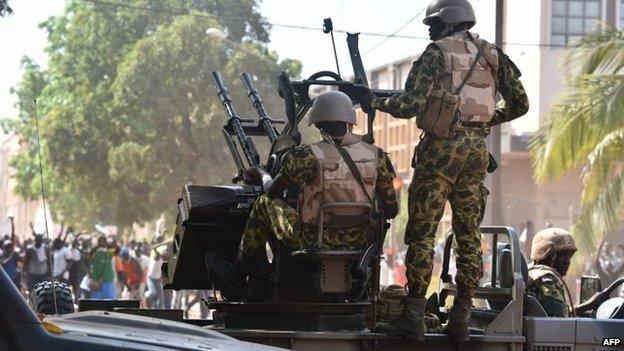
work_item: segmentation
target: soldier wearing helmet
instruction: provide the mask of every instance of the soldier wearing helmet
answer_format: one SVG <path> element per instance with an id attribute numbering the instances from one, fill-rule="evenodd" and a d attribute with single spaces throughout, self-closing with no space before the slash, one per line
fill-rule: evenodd
<path id="1" fill-rule="evenodd" d="M 318 95 L 308 113 L 309 125 L 314 125 L 321 132 L 322 140 L 314 144 L 296 147 L 284 156 L 281 169 L 274 178 L 260 167 L 251 168 L 244 174 L 251 183 L 262 186 L 264 193 L 255 201 L 243 234 L 237 259 L 233 267 L 224 268 L 223 260 L 219 261 L 214 257 L 208 257 L 209 274 L 221 290 L 229 290 L 230 295 L 238 295 L 234 292 L 244 293 L 240 286 L 246 277 L 261 273 L 254 271 L 265 259 L 265 245 L 271 237 L 276 238 L 293 250 L 311 247 L 317 244 L 318 232 L 317 228 L 320 205 L 324 202 L 373 202 L 384 211 L 387 218 L 394 218 L 398 211 L 395 191 L 392 184 L 395 174 L 387 154 L 380 149 L 363 141 L 350 131 L 357 122 L 351 99 L 342 92 L 331 91 Z M 362 249 L 365 243 L 365 222 L 350 219 L 362 218 L 362 210 L 336 208 L 325 211 L 322 249 Z M 281 198 L 285 190 L 293 186 L 300 186 L 297 208 L 292 207 Z M 364 187 L 360 185 L 344 159 L 339 152 L 338 147 L 346 151 L 359 171 Z M 225 275 L 235 277 L 236 281 L 218 278 Z M 231 274 L 223 274 L 229 269 Z"/>
<path id="2" fill-rule="evenodd" d="M 376 98 L 370 91 L 361 98 L 361 107 L 367 113 L 377 109 L 399 118 L 417 118 L 418 126 L 426 132 L 416 148 L 412 164 L 414 171 L 409 190 L 409 217 L 404 239 L 408 249 L 406 259 L 408 294 L 403 312 L 399 318 L 388 324 L 381 324 L 378 329 L 389 334 L 424 340 L 425 326 L 424 321 L 425 297 L 433 270 L 433 250 L 438 224 L 444 212 L 446 202 L 450 201 L 453 214 L 452 224 L 458 246 L 457 253 L 457 296 L 451 309 L 447 329 L 452 339 L 458 342 L 468 341 L 468 321 L 473 297 L 482 273 L 482 262 L 479 227 L 483 217 L 488 190 L 483 186 L 489 161 L 485 138 L 490 133 L 490 127 L 518 118 L 528 112 L 528 98 L 519 79 L 521 73 L 501 49 L 468 31 L 476 22 L 472 6 L 467 0 L 433 0 L 427 9 L 424 24 L 428 26 L 432 42 L 414 64 L 406 79 L 404 92 L 385 98 Z M 431 118 L 429 124 L 421 123 L 428 115 L 441 116 L 444 111 L 448 127 L 437 129 L 439 119 Z M 496 102 L 498 92 L 502 97 L 502 101 Z"/>
<path id="3" fill-rule="evenodd" d="M 573 237 L 568 231 L 560 228 L 548 228 L 538 232 L 532 241 L 531 258 L 533 262 L 529 267 L 529 280 L 526 290 L 527 294 L 534 296 L 540 303 L 550 317 L 568 317 L 574 315 L 572 298 L 563 278 L 567 273 L 572 257 L 577 250 Z"/>

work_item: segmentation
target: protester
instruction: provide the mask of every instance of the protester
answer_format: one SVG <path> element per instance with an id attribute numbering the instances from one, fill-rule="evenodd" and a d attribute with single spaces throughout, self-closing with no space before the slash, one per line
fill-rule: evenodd
<path id="1" fill-rule="evenodd" d="M 20 288 L 20 281 L 21 273 L 18 266 L 19 259 L 19 255 L 15 251 L 15 246 L 13 242 L 9 239 L 5 239 L 2 244 L 2 248 L 1 263 L 2 267 L 8 275 L 11 280 L 16 286 L 16 287 Z"/>
<path id="2" fill-rule="evenodd" d="M 147 274 L 147 286 L 148 290 L 146 293 L 146 297 L 149 307 L 154 308 L 165 308 L 166 305 L 165 300 L 165 295 L 163 289 L 161 280 L 162 276 L 161 267 L 163 262 L 163 256 L 154 247 L 152 254 Z"/>
<path id="3" fill-rule="evenodd" d="M 115 273 L 113 270 L 113 262 L 114 250 L 109 249 L 107 246 L 107 241 L 105 236 L 100 236 L 98 239 L 98 243 L 96 249 L 94 249 L 91 255 L 91 274 L 89 286 L 91 294 L 91 298 L 96 299 L 115 299 L 116 295 L 114 277 L 115 279 Z"/>
<path id="4" fill-rule="evenodd" d="M 74 238 L 70 247 L 68 250 L 67 259 L 70 263 L 69 268 L 69 277 L 68 282 L 72 289 L 76 303 L 80 296 L 80 283 L 82 278 L 85 274 L 85 271 L 83 259 L 83 255 L 80 250 L 79 246 L 79 242 L 78 238 Z"/>
<path id="5" fill-rule="evenodd" d="M 24 270 L 26 277 L 28 293 L 32 293 L 36 284 L 49 279 L 48 270 L 46 246 L 43 242 L 43 236 L 40 234 L 34 234 L 34 238 L 33 245 L 28 247 L 25 258 L 24 266 Z"/>
<path id="6" fill-rule="evenodd" d="M 72 262 L 68 262 L 68 258 L 70 258 L 70 252 L 61 239 L 59 237 L 53 241 L 52 245 L 53 255 L 52 253 L 53 261 L 53 274 L 54 280 L 65 283 L 69 283 L 69 270 Z"/>
<path id="7" fill-rule="evenodd" d="M 141 285 L 144 279 L 143 270 L 140 263 L 136 258 L 131 256 L 128 247 L 122 247 L 120 253 L 122 269 L 122 282 L 128 291 L 128 299 L 141 299 L 142 296 Z"/>

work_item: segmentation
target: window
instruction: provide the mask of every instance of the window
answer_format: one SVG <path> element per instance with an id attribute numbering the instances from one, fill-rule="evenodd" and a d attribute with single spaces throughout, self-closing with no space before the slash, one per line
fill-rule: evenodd
<path id="1" fill-rule="evenodd" d="M 552 5 L 551 38 L 551 45 L 565 46 L 595 29 L 598 25 L 601 19 L 602 7 L 602 0 L 553 0 Z M 621 0 L 623 4 L 624 0 Z"/>

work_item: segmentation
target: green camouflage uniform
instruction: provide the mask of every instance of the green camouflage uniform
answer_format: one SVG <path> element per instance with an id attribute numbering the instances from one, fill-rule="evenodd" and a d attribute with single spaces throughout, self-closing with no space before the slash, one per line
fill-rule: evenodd
<path id="1" fill-rule="evenodd" d="M 261 195 L 254 204 L 244 231 L 240 249 L 243 254 L 252 255 L 263 249 L 270 235 L 274 235 L 292 249 L 297 249 L 311 247 L 316 245 L 318 232 L 315 226 L 299 222 L 296 210 L 280 199 L 271 199 L 266 195 Z M 294 149 L 285 156 L 283 165 L 280 171 L 283 180 L 290 185 L 301 185 L 312 182 L 316 175 L 318 163 L 309 146 L 302 146 Z M 349 227 L 345 228 L 324 228 L 322 249 L 359 249 L 364 247 L 366 238 L 361 227 Z M 377 177 L 375 187 L 375 193 L 379 206 L 391 205 L 396 203 L 396 194 L 392 184 L 395 174 L 390 161 L 385 152 L 379 149 L 377 161 Z"/>
<path id="2" fill-rule="evenodd" d="M 565 290 L 551 277 L 545 276 L 538 280 L 535 281 L 526 288 L 526 293 L 536 298 L 550 317 L 569 317 L 569 307 L 565 298 Z"/>
<path id="3" fill-rule="evenodd" d="M 438 224 L 443 214 L 446 201 L 450 201 L 453 212 L 452 224 L 457 243 L 457 272 L 456 281 L 464 293 L 473 296 L 482 272 L 479 225 L 482 220 L 488 191 L 483 185 L 488 163 L 488 153 L 484 139 L 490 130 L 468 129 L 458 129 L 457 138 L 452 140 L 440 139 L 426 134 L 417 147 L 412 164 L 414 170 L 413 179 L 409 189 L 409 218 L 405 234 L 405 243 L 409 245 L 406 258 L 407 277 L 411 297 L 425 297 L 433 269 L 434 242 Z M 414 64 L 407 78 L 404 91 L 388 98 L 374 99 L 371 106 L 399 118 L 412 118 L 424 112 L 428 96 L 432 90 L 440 86 L 440 78 L 445 72 L 444 54 L 436 45 L 430 45 Z M 519 78 L 521 73 L 502 51 L 498 49 L 499 63 L 496 80 L 496 87 L 504 99 L 497 104 L 490 126 L 513 120 L 528 111 L 528 99 Z"/>
<path id="4" fill-rule="evenodd" d="M 533 263 L 529 264 L 529 281 L 526 288 L 526 294 L 530 295 L 536 298 L 550 317 L 569 317 L 572 309 L 572 301 L 564 281 L 558 272 L 552 266 L 537 264 Z"/>

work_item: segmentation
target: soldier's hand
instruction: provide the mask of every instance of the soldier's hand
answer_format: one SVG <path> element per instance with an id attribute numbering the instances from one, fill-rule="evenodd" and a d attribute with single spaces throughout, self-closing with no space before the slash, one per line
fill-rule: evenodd
<path id="1" fill-rule="evenodd" d="M 257 185 L 259 186 L 262 185 L 262 179 L 264 175 L 269 174 L 262 168 L 257 166 L 248 169 L 244 172 L 243 176 L 246 182 L 250 184 Z"/>
<path id="2" fill-rule="evenodd" d="M 370 90 L 367 90 L 360 98 L 360 106 L 363 111 L 368 114 L 373 112 L 374 110 L 372 106 L 371 107 L 372 102 L 376 97 L 374 93 Z"/>

